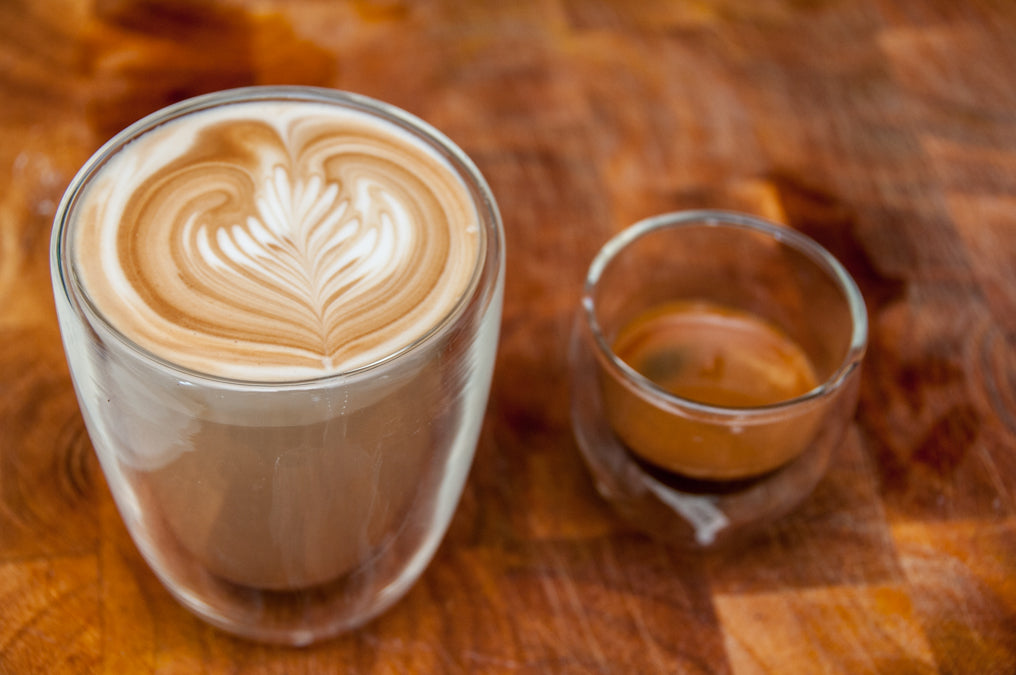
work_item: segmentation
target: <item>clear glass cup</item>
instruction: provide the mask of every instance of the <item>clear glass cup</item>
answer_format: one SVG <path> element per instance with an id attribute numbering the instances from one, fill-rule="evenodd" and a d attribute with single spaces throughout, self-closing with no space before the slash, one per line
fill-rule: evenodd
<path id="1" fill-rule="evenodd" d="M 51 253 L 54 290 L 65 350 L 85 423 L 117 506 L 136 545 L 162 583 L 184 606 L 214 625 L 247 638 L 302 646 L 361 625 L 399 600 L 424 571 L 442 539 L 459 500 L 474 455 L 491 382 L 502 304 L 504 268 L 504 235 L 495 200 L 475 165 L 447 138 L 422 121 L 388 105 L 353 94 L 301 87 L 257 87 L 215 93 L 173 105 L 124 130 L 96 153 L 72 181 L 56 214 Z M 478 218 L 480 255 L 466 290 L 435 328 L 412 344 L 367 366 L 328 376 L 288 382 L 243 381 L 211 376 L 170 363 L 132 342 L 96 308 L 80 278 L 70 249 L 82 195 L 114 154 L 132 152 L 131 142 L 170 120 L 234 102 L 284 100 L 336 106 L 366 113 L 421 140 L 445 159 L 469 190 Z"/>
<path id="2" fill-rule="evenodd" d="M 572 424 L 577 443 L 601 495 L 625 518 L 654 537 L 694 549 L 707 549 L 738 540 L 791 510 L 812 491 L 824 474 L 855 410 L 861 365 L 867 342 L 867 314 L 859 289 L 841 264 L 816 242 L 794 230 L 740 213 L 703 210 L 667 214 L 644 220 L 621 232 L 603 247 L 590 266 L 571 341 Z M 771 382 L 796 384 L 785 397 L 751 398 Z M 708 398 L 703 392 L 722 377 L 739 398 Z M 634 353 L 617 351 L 642 348 L 649 356 L 633 366 Z"/>

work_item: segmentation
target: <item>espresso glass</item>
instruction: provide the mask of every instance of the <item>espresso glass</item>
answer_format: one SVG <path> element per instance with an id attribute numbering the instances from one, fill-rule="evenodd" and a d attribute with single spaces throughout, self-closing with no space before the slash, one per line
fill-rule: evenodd
<path id="1" fill-rule="evenodd" d="M 234 634 L 265 641 L 302 646 L 359 626 L 398 601 L 423 572 L 440 544 L 460 497 L 474 455 L 490 386 L 501 312 L 504 269 L 503 231 L 495 200 L 477 168 L 449 139 L 416 117 L 380 102 L 344 92 L 300 87 L 259 87 L 214 93 L 168 107 L 127 128 L 98 151 L 72 181 L 56 214 L 51 253 L 52 278 L 66 355 L 85 424 L 120 513 L 141 554 L 170 593 L 199 617 Z M 419 140 L 443 159 L 466 186 L 478 217 L 479 255 L 466 289 L 432 329 L 411 343 L 367 365 L 346 372 L 296 381 L 245 381 L 207 375 L 165 360 L 128 339 L 93 303 L 74 262 L 74 228 L 84 192 L 114 155 L 132 152 L 131 142 L 169 121 L 232 103 L 264 101 L 308 102 L 362 112 Z"/>
<path id="2" fill-rule="evenodd" d="M 867 343 L 866 308 L 857 286 L 840 263 L 816 242 L 791 229 L 744 214 L 706 210 L 666 214 L 639 222 L 612 238 L 592 261 L 575 321 L 571 346 L 572 424 L 578 446 L 600 493 L 623 516 L 652 536 L 693 549 L 709 549 L 739 540 L 787 512 L 807 496 L 823 476 L 855 410 L 861 364 Z M 620 335 L 640 317 L 658 307 L 725 308 L 705 318 L 709 342 L 746 341 L 749 371 L 772 372 L 765 359 L 752 354 L 752 334 L 741 331 L 740 317 L 748 316 L 763 322 L 766 330 L 795 344 L 811 366 L 813 385 L 786 399 L 757 404 L 709 402 L 663 387 L 617 354 Z M 687 351 L 663 357 L 657 367 L 690 368 Z M 732 367 L 733 359 L 714 358 L 699 369 L 716 371 Z M 751 391 L 756 382 L 741 372 L 737 385 Z M 673 334 L 682 340 L 698 327 L 693 325 Z"/>

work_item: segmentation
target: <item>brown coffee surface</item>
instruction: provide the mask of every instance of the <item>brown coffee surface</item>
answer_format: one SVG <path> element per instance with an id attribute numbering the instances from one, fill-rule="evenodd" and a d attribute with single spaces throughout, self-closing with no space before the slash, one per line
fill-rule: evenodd
<path id="1" fill-rule="evenodd" d="M 615 354 L 661 389 L 692 402 L 737 410 L 774 404 L 804 395 L 818 384 L 815 372 L 803 350 L 777 327 L 750 313 L 705 301 L 678 301 L 655 306 L 622 327 L 613 344 Z M 682 476 L 708 480 L 737 480 L 769 472 L 799 455 L 813 439 L 824 412 L 823 405 L 804 406 L 784 416 L 762 421 L 724 419 L 675 411 L 672 406 L 609 369 L 600 372 L 606 412 L 614 432 L 633 453 L 654 465 Z"/>
<path id="2" fill-rule="evenodd" d="M 704 301 L 680 301 L 654 307 L 624 327 L 613 343 L 615 353 L 637 371 L 670 393 L 696 402 L 727 407 L 753 407 L 773 404 L 800 396 L 817 386 L 817 377 L 805 352 L 782 331 L 768 322 L 749 313 Z"/>
<path id="3" fill-rule="evenodd" d="M 86 294 L 111 325 L 142 347 L 171 362 L 212 375 L 248 380 L 291 380 L 350 370 L 379 360 L 420 339 L 452 311 L 470 283 L 480 250 L 476 211 L 467 187 L 438 153 L 396 125 L 337 105 L 304 101 L 238 102 L 182 117 L 148 131 L 107 162 L 78 205 L 73 261 Z"/>

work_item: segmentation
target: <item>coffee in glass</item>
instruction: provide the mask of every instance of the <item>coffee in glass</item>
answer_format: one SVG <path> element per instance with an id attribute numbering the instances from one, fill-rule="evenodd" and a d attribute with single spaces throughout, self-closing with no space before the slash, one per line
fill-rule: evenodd
<path id="1" fill-rule="evenodd" d="M 166 587 L 190 610 L 229 631 L 259 639 L 300 645 L 360 625 L 398 600 L 423 571 L 448 527 L 474 453 L 493 370 L 503 287 L 503 235 L 495 202 L 478 170 L 454 144 L 427 124 L 390 106 L 351 94 L 310 88 L 262 87 L 220 92 L 174 105 L 126 129 L 94 155 L 70 185 L 57 214 L 52 249 L 54 288 L 68 362 L 89 433 L 119 509 L 139 549 Z"/>
<path id="2" fill-rule="evenodd" d="M 823 477 L 852 420 L 858 396 L 861 366 L 867 343 L 867 316 L 860 290 L 841 263 L 816 242 L 790 228 L 746 214 L 712 210 L 667 213 L 648 218 L 621 231 L 603 246 L 590 265 L 574 325 L 571 345 L 572 425 L 579 448 L 599 491 L 623 517 L 653 536 L 693 551 L 741 544 L 799 504 Z"/>

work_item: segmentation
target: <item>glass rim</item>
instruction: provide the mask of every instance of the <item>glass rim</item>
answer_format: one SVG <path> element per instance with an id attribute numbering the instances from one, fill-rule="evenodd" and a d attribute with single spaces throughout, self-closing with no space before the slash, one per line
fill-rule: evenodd
<path id="1" fill-rule="evenodd" d="M 813 239 L 791 228 L 749 214 L 726 210 L 700 209 L 665 213 L 641 220 L 619 232 L 606 242 L 594 257 L 586 275 L 581 302 L 582 314 L 602 361 L 640 394 L 674 409 L 730 420 L 735 419 L 743 421 L 777 415 L 831 396 L 841 388 L 860 365 L 867 347 L 868 335 L 868 320 L 865 302 L 856 282 L 842 264 L 826 249 Z M 597 308 L 594 295 L 601 277 L 608 265 L 619 253 L 637 240 L 659 230 L 687 227 L 725 228 L 760 233 L 801 253 L 829 276 L 843 294 L 851 318 L 852 326 L 849 346 L 838 367 L 816 387 L 796 397 L 761 406 L 740 407 L 709 404 L 682 397 L 668 391 L 634 369 L 616 354 L 607 340 L 596 315 Z"/>
<path id="2" fill-rule="evenodd" d="M 476 165 L 455 142 L 428 122 L 396 106 L 361 94 L 337 89 L 298 85 L 259 85 L 215 91 L 178 101 L 153 112 L 130 124 L 100 146 L 77 172 L 65 190 L 55 213 L 50 248 L 50 266 L 62 292 L 76 311 L 85 312 L 109 335 L 142 360 L 178 374 L 190 381 L 233 388 L 266 389 L 299 389 L 359 379 L 372 372 L 409 357 L 449 331 L 468 306 L 479 297 L 484 304 L 492 300 L 494 285 L 481 283 L 489 268 L 495 279 L 504 272 L 504 234 L 502 218 L 492 191 Z M 290 379 L 247 379 L 217 375 L 177 363 L 146 348 L 121 331 L 95 304 L 80 279 L 72 255 L 64 255 L 72 245 L 68 239 L 79 198 L 112 158 L 135 140 L 166 123 L 212 108 L 260 101 L 287 101 L 326 104 L 371 115 L 408 133 L 434 151 L 466 187 L 476 212 L 480 233 L 479 250 L 468 283 L 455 303 L 423 334 L 371 363 L 344 370 Z"/>

